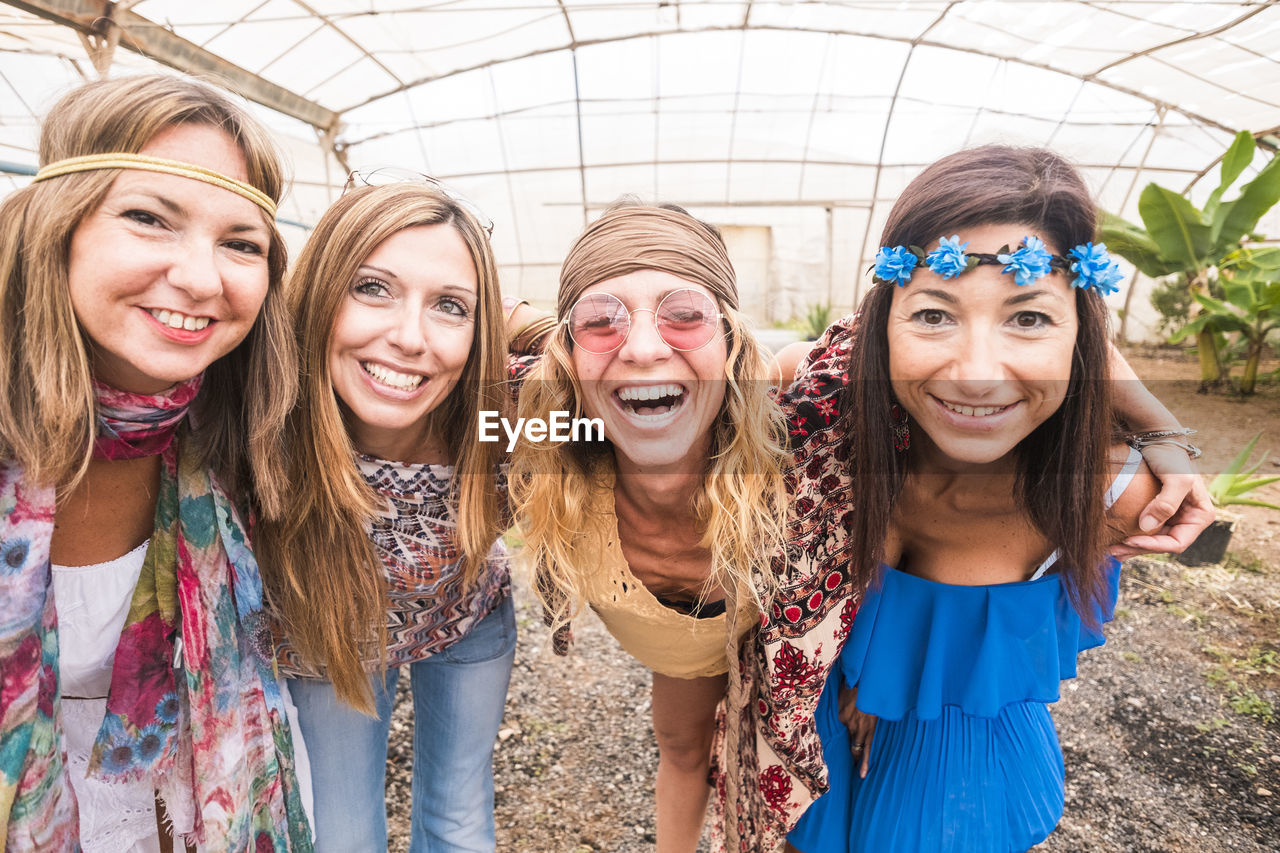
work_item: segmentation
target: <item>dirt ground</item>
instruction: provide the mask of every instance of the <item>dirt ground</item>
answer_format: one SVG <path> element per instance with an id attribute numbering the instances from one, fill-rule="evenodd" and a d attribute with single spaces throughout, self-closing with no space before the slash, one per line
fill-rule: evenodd
<path id="1" fill-rule="evenodd" d="M 1066 813 L 1057 831 L 1037 850 L 1232 853 L 1280 850 L 1280 512 L 1245 506 L 1224 565 L 1191 568 L 1167 558 L 1136 558 L 1126 563 L 1116 621 L 1107 627 L 1108 644 L 1082 655 L 1079 678 L 1063 683 L 1063 698 L 1054 708 L 1066 760 Z M 575 625 L 576 648 L 567 659 L 553 656 L 526 583 L 516 583 L 520 640 L 495 762 L 498 850 L 525 853 L 637 853 L 654 849 L 653 786 L 657 757 L 650 723 L 648 675 L 591 616 Z M 1272 382 L 1251 399 L 1197 394 L 1195 361 L 1173 351 L 1132 351 L 1128 357 L 1140 376 L 1185 424 L 1201 430 L 1193 440 L 1204 448 L 1201 471 L 1212 477 L 1256 431 L 1265 433 L 1257 448 L 1280 452 L 1280 386 Z M 401 701 L 394 722 L 387 788 L 393 851 L 407 851 L 410 702 Z M 1280 504 L 1279 482 L 1261 491 L 1261 498 Z M 1280 455 L 1258 473 L 1280 475 Z"/>

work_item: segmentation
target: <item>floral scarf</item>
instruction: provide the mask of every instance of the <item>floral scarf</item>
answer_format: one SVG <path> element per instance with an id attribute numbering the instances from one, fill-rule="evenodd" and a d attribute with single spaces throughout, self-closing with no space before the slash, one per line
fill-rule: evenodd
<path id="1" fill-rule="evenodd" d="M 270 656 L 270 636 L 262 610 L 262 585 L 237 508 L 213 479 L 179 428 L 199 387 L 198 378 L 156 396 L 134 395 L 97 385 L 100 428 L 94 455 L 115 460 L 161 454 L 162 468 L 155 527 L 115 658 L 105 717 L 93 749 L 89 771 L 110 782 L 177 775 L 191 780 L 191 803 L 181 807 L 194 813 L 193 840 L 202 851 L 311 851 L 311 839 L 299 795 L 287 720 Z M 24 482 L 20 466 L 0 463 L 0 737 L 0 835 L 6 851 L 78 850 L 75 802 L 65 774 L 60 726 L 56 615 L 50 581 L 49 546 L 55 509 L 54 489 Z"/>

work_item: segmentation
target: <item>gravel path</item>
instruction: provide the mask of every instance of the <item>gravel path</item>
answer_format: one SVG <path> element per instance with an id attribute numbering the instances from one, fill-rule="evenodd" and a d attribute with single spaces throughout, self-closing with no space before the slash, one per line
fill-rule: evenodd
<path id="1" fill-rule="evenodd" d="M 1042 850 L 1226 853 L 1280 850 L 1280 649 L 1280 567 L 1189 568 L 1148 558 L 1127 562 L 1117 620 L 1108 627 L 1108 644 L 1081 656 L 1081 678 L 1064 683 L 1063 698 L 1055 707 L 1067 766 L 1067 815 Z M 536 853 L 636 853 L 653 850 L 652 786 L 657 757 L 650 724 L 648 673 L 621 650 L 593 616 L 578 621 L 576 650 L 567 658 L 554 658 L 526 587 L 518 585 L 517 607 L 520 641 L 496 759 L 498 850 Z M 406 851 L 410 702 L 403 701 L 394 720 L 388 791 L 394 851 Z"/>

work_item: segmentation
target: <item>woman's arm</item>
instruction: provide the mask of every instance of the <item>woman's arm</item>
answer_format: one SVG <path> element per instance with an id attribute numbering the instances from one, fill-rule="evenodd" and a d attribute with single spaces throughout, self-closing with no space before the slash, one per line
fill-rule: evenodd
<path id="1" fill-rule="evenodd" d="M 1133 554 L 1124 544 L 1128 538 L 1141 534 L 1139 520 L 1144 510 L 1160 491 L 1161 485 L 1145 461 L 1140 461 L 1136 472 L 1123 491 L 1107 511 L 1108 526 L 1112 532 L 1111 541 L 1114 546 L 1112 553 L 1118 557 L 1129 556 Z M 1130 455 L 1130 448 L 1126 445 L 1117 445 L 1110 450 L 1110 471 L 1113 478 L 1119 476 Z M 1116 549 L 1126 551 L 1120 554 Z"/>
<path id="2" fill-rule="evenodd" d="M 814 345 L 813 341 L 796 341 L 785 346 L 775 354 L 775 360 L 781 374 L 780 388 L 784 390 L 790 386 L 795 379 L 796 371 L 800 364 L 810 352 Z"/>
<path id="3" fill-rule="evenodd" d="M 1214 513 L 1207 489 L 1195 465 L 1182 449 L 1167 445 L 1154 445 L 1143 448 L 1144 462 L 1159 483 L 1159 492 L 1148 501 L 1138 517 L 1137 530 L 1113 552 L 1120 557 L 1149 552 L 1180 553 L 1213 521 Z M 1132 431 L 1168 430 L 1181 428 L 1175 416 L 1146 388 L 1119 351 L 1112 345 L 1110 369 L 1114 387 L 1115 408 L 1121 418 Z"/>
<path id="4" fill-rule="evenodd" d="M 517 355 L 531 355 L 540 353 L 546 337 L 557 326 L 553 315 L 533 308 L 527 301 L 508 296 L 503 301 L 510 353 Z"/>

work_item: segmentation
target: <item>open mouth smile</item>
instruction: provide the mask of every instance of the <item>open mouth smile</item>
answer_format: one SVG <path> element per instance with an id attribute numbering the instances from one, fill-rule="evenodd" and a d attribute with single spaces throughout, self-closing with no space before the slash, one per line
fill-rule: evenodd
<path id="1" fill-rule="evenodd" d="M 145 309 L 162 325 L 174 329 L 182 329 L 188 331 L 199 331 L 205 329 L 210 323 L 212 318 L 205 316 L 194 316 L 164 309 Z"/>
<path id="2" fill-rule="evenodd" d="M 974 406 L 947 401 L 940 398 L 933 397 L 941 406 L 952 412 L 969 417 L 987 417 L 1000 414 L 1012 408 L 1016 403 L 997 406 Z"/>
<path id="3" fill-rule="evenodd" d="M 425 377 L 420 374 L 403 373 L 375 363 L 365 361 L 360 363 L 364 371 L 378 383 L 398 391 L 407 392 L 417 389 Z"/>
<path id="4" fill-rule="evenodd" d="M 614 391 L 615 401 L 623 411 L 637 418 L 654 419 L 665 419 L 671 416 L 681 408 L 685 401 L 686 389 L 678 384 L 669 383 L 653 385 L 633 385 L 620 387 Z"/>

